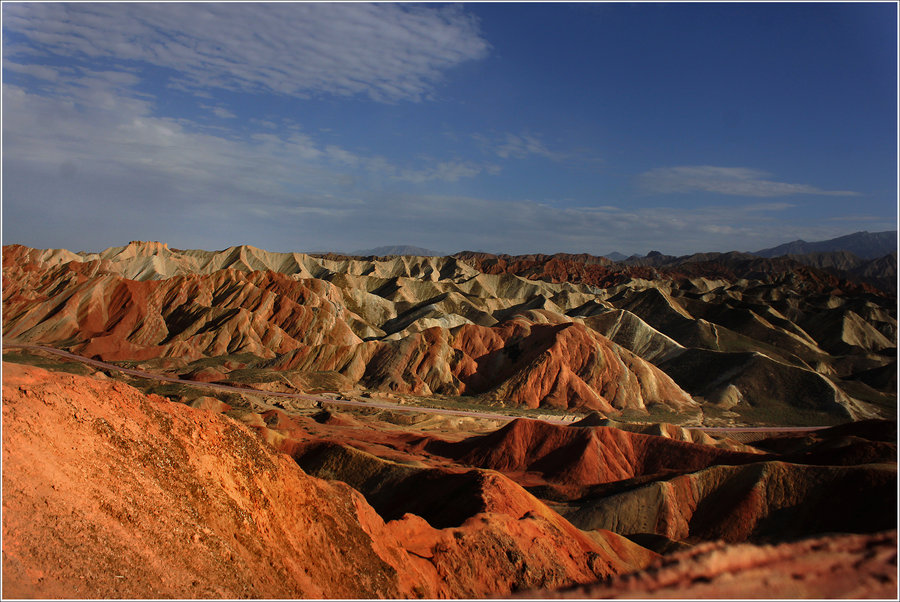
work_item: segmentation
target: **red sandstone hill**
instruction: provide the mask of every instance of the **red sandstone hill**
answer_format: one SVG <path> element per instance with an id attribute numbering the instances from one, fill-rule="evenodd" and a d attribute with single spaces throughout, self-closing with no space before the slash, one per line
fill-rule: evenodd
<path id="1" fill-rule="evenodd" d="M 649 404 L 659 404 L 678 409 L 692 409 L 697 405 L 663 372 L 595 332 L 577 323 L 537 323 L 518 316 L 490 328 L 474 325 L 465 325 L 451 331 L 433 328 L 379 348 L 368 363 L 362 382 L 374 386 L 388 382 L 391 389 L 403 390 L 402 381 L 415 392 L 482 395 L 487 398 L 532 408 L 547 406 L 566 408 L 582 407 L 611 413 L 624 408 L 644 409 Z"/>
<path id="2" fill-rule="evenodd" d="M 704 445 L 671 440 L 672 430 L 661 425 L 622 425 L 645 433 L 628 432 L 614 427 L 557 426 L 538 421 L 517 420 L 489 434 L 461 439 L 456 443 L 425 436 L 368 429 L 358 422 L 330 416 L 310 440 L 309 428 L 280 416 L 265 422 L 284 435 L 277 443 L 314 475 L 350 482 L 386 518 L 414 512 L 435 525 L 452 526 L 496 503 L 525 503 L 526 495 L 491 496 L 473 465 L 497 470 L 541 498 L 580 528 L 612 530 L 660 552 L 691 542 L 725 538 L 731 541 L 786 539 L 826 532 L 872 532 L 890 527 L 896 521 L 896 424 L 886 421 L 864 421 L 809 433 L 782 434 L 756 443 L 771 453 L 733 453 L 712 446 L 716 441 L 704 435 Z M 527 512 L 528 502 L 511 514 Z"/>
<path id="3" fill-rule="evenodd" d="M 190 378 L 244 383 L 277 370 L 294 389 L 362 387 L 405 394 L 464 396 L 495 406 L 549 407 L 617 413 L 622 410 L 676 412 L 682 421 L 705 419 L 727 423 L 831 424 L 849 418 L 890 417 L 896 415 L 896 379 L 887 376 L 896 360 L 896 304 L 894 298 L 787 259 L 750 258 L 740 254 L 706 254 L 677 259 L 654 257 L 653 265 L 617 266 L 585 256 L 459 257 L 328 258 L 292 253 L 273 253 L 243 245 L 215 252 L 172 249 L 161 243 L 135 243 L 94 253 L 31 249 L 16 245 L 3 248 L 3 327 L 5 343 L 44 344 L 110 360 L 149 362 Z"/>
<path id="4" fill-rule="evenodd" d="M 606 286 L 623 283 L 629 277 L 620 270 L 613 267 L 613 262 L 606 258 L 581 254 L 531 255 L 515 256 L 470 252 L 461 252 L 452 256 L 473 266 L 481 272 L 488 274 L 512 274 L 535 280 L 546 280 L 550 282 L 568 282 L 589 284 L 599 286 Z"/>
<path id="5" fill-rule="evenodd" d="M 275 452 L 250 430 L 223 416 L 143 395 L 127 385 L 4 363 L 3 396 L 3 593 L 4 597 L 190 598 L 295 597 L 478 597 L 520 589 L 574 585 L 644 566 L 654 555 L 615 534 L 586 536 L 499 475 L 485 475 L 487 491 L 501 502 L 517 490 L 531 501 L 521 508 L 494 503 L 456 526 L 440 529 L 411 514 L 385 522 L 359 492 L 342 483 L 310 477 L 286 455 Z"/>
<path id="6" fill-rule="evenodd" d="M 896 522 L 896 446 L 888 442 L 870 441 L 859 437 L 847 441 L 847 427 L 838 427 L 815 435 L 816 444 L 807 449 L 792 446 L 786 456 L 739 452 L 605 427 L 565 427 L 520 418 L 495 432 L 454 442 L 434 440 L 424 445 L 426 451 L 448 457 L 461 464 L 497 470 L 528 486 L 531 492 L 555 501 L 555 508 L 580 529 L 606 529 L 631 537 L 643 545 L 666 548 L 665 542 L 780 540 L 827 532 L 872 532 L 889 528 Z M 872 423 L 865 428 L 849 430 L 861 433 L 883 430 L 882 423 Z M 660 543 L 646 539 L 650 535 L 662 538 Z"/>
<path id="7" fill-rule="evenodd" d="M 344 320 L 337 319 L 333 305 L 328 300 L 328 285 L 320 281 L 298 282 L 275 272 L 241 272 L 225 270 L 206 276 L 177 277 L 164 280 L 133 281 L 99 271 L 99 263 L 72 263 L 57 269 L 13 269 L 4 271 L 4 338 L 51 344 L 63 342 L 76 353 L 106 360 L 137 360 L 165 356 L 176 356 L 193 359 L 242 351 L 266 358 L 304 345 L 360 343 Z"/>
<path id="8" fill-rule="evenodd" d="M 304 372 L 335 371 L 366 386 L 416 394 L 477 394 L 512 405 L 586 408 L 612 412 L 625 408 L 643 409 L 650 403 L 681 409 L 697 405 L 660 370 L 588 328 L 548 314 L 532 313 L 533 321 L 520 316 L 488 328 L 471 324 L 452 329 L 435 326 L 397 340 L 363 342 L 350 326 L 362 320 L 339 305 L 343 292 L 323 280 L 296 280 L 277 272 L 222 270 L 206 275 L 179 276 L 162 280 L 131 281 L 103 271 L 102 261 L 71 262 L 55 269 L 12 265 L 4 271 L 4 335 L 6 340 L 63 346 L 79 354 L 106 360 L 136 360 L 172 356 L 188 360 L 242 353 L 273 359 L 264 366 Z M 223 380 L 227 370 L 206 367 L 187 373 L 202 381 Z"/>

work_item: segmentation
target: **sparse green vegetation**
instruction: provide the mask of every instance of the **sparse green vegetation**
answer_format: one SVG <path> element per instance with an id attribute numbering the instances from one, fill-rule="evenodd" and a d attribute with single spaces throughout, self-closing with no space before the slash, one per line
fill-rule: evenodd
<path id="1" fill-rule="evenodd" d="M 185 384 L 177 383 L 164 383 L 143 379 L 131 379 L 130 384 L 145 393 L 150 394 L 154 394 L 177 400 L 183 397 L 189 399 L 211 394 L 209 390 Z"/>
<path id="2" fill-rule="evenodd" d="M 678 425 L 688 422 L 697 422 L 701 416 L 701 412 L 699 411 L 689 413 L 685 412 L 678 412 L 666 406 L 659 404 L 652 404 L 648 409 L 648 414 L 642 414 L 634 420 L 638 422 L 652 422 L 659 423 L 663 422 Z M 623 416 L 615 416 L 616 420 L 628 422 L 637 413 L 632 410 L 627 412 L 623 412 Z"/>
<path id="3" fill-rule="evenodd" d="M 8 362 L 29 365 L 49 370 L 65 372 L 81 375 L 88 375 L 92 374 L 96 371 L 85 364 L 75 361 L 70 361 L 42 354 L 22 350 L 20 351 L 11 351 L 2 353 L 2 358 L 4 362 Z"/>
<path id="4" fill-rule="evenodd" d="M 238 353 L 226 355 L 201 358 L 190 362 L 187 366 L 188 371 L 206 367 L 217 367 L 229 362 L 243 364 L 252 366 L 259 362 L 260 358 L 254 354 L 250 353 Z"/>

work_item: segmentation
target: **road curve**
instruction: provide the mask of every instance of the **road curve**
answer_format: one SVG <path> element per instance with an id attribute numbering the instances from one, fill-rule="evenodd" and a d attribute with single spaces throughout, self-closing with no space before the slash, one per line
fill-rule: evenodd
<path id="1" fill-rule="evenodd" d="M 99 368 L 116 371 L 139 378 L 187 385 L 221 391 L 256 394 L 271 397 L 289 398 L 336 405 L 373 408 L 398 411 L 511 421 L 521 417 L 486 411 L 482 412 L 415 406 L 404 406 L 384 402 L 344 400 L 299 393 L 273 392 L 251 388 L 214 383 L 207 383 L 125 368 L 116 365 L 47 346 L 24 344 L 3 344 L 3 350 L 15 348 L 42 351 Z M 823 426 L 791 427 L 687 427 L 693 430 L 699 430 L 711 435 L 727 435 L 731 433 L 756 433 L 801 432 L 812 431 L 828 428 Z M 572 424 L 572 422 L 558 419 L 541 418 L 543 421 L 556 424 Z"/>

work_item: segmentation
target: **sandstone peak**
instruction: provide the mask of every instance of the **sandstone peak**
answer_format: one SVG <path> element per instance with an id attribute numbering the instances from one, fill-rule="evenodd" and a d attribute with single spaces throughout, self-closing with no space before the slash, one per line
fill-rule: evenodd
<path id="1" fill-rule="evenodd" d="M 146 252 L 158 252 L 164 250 L 169 250 L 168 243 L 157 241 L 130 241 L 126 247 L 132 248 Z"/>

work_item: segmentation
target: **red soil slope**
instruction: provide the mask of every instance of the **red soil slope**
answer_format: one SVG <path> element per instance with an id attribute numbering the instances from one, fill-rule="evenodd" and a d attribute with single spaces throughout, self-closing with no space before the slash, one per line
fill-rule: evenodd
<path id="1" fill-rule="evenodd" d="M 357 491 L 342 483 L 325 481 L 307 475 L 286 455 L 275 452 L 248 428 L 224 416 L 144 395 L 127 385 L 5 363 L 3 383 L 3 596 L 8 597 L 88 597 L 111 598 L 182 597 L 477 597 L 523 589 L 588 583 L 645 565 L 654 555 L 614 534 L 582 535 L 549 510 L 536 506 L 520 517 L 502 513 L 503 504 L 491 504 L 495 512 L 477 513 L 457 527 L 436 529 L 410 513 L 387 524 Z M 488 491 L 505 495 L 517 487 L 506 480 Z"/>

